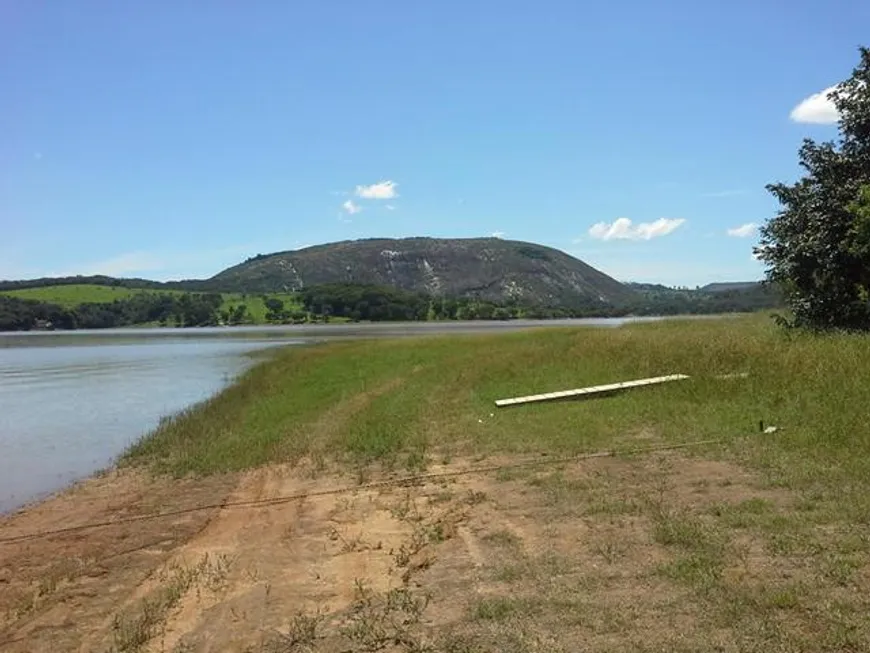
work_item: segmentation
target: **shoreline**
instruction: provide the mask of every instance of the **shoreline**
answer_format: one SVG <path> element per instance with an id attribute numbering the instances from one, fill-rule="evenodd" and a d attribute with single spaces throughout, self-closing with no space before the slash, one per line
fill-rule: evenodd
<path id="1" fill-rule="evenodd" d="M 663 316 L 640 316 L 624 318 L 566 318 L 562 319 L 494 321 L 490 320 L 464 321 L 386 322 L 294 325 L 256 325 L 225 327 L 199 327 L 181 328 L 165 327 L 56 331 L 0 332 L 0 347 L 7 346 L 19 336 L 24 336 L 26 344 L 31 344 L 36 339 L 58 340 L 69 334 L 75 343 L 77 338 L 123 339 L 156 336 L 169 338 L 236 337 L 240 339 L 253 335 L 285 336 L 289 334 L 298 334 L 300 338 L 280 341 L 262 340 L 271 345 L 242 354 L 254 360 L 255 365 L 273 356 L 273 346 L 321 345 L 330 342 L 361 340 L 369 338 L 414 338 L 443 335 L 496 334 L 543 328 L 605 327 L 610 328 L 668 320 L 700 320 L 727 317 L 746 317 L 742 315 L 716 315 Z M 117 454 L 108 466 L 72 480 L 66 485 L 28 498 L 23 504 L 0 512 L 0 517 L 8 516 L 28 507 L 50 499 L 95 476 L 115 470 L 126 449 Z M 161 417 L 159 421 L 170 420 L 210 400 L 239 381 L 237 376 L 232 382 L 207 398 Z M 153 430 L 139 435 L 127 448 L 148 437 Z M 4 346 L 4 337 L 9 339 Z"/>
<path id="2" fill-rule="evenodd" d="M 115 469 L 8 517 L 0 517 L 0 536 L 101 522 L 104 526 L 0 545 L 0 644 L 17 653 L 31 650 L 144 652 L 264 649 L 294 641 L 317 651 L 377 649 L 380 636 L 403 643 L 396 650 L 508 650 L 531 635 L 552 650 L 605 649 L 709 650 L 736 642 L 795 650 L 860 650 L 869 645 L 870 529 L 859 517 L 870 498 L 870 441 L 855 436 L 867 392 L 861 373 L 870 362 L 870 339 L 864 337 L 786 338 L 764 319 L 752 317 L 731 321 L 661 321 L 614 329 L 559 329 L 435 338 L 333 342 L 325 347 L 281 349 L 214 397 L 167 421 L 128 450 Z M 600 399 L 498 409 L 491 403 L 497 398 L 647 376 L 655 372 L 684 372 L 689 380 Z M 561 456 L 644 448 L 648 453 L 562 460 Z M 431 472 L 451 472 L 398 485 L 377 482 Z M 774 436 L 758 433 L 757 418 L 780 428 Z M 691 449 L 672 449 L 700 439 L 721 442 Z M 717 375 L 747 371 L 746 376 L 720 380 Z M 679 614 L 679 631 L 668 625 Z"/>
<path id="3" fill-rule="evenodd" d="M 35 337 L 57 335 L 79 335 L 86 336 L 111 335 L 162 335 L 171 336 L 187 334 L 198 336 L 205 334 L 224 335 L 254 333 L 296 333 L 321 332 L 325 334 L 343 330 L 350 331 L 366 330 L 391 332 L 414 331 L 426 332 L 431 331 L 459 332 L 468 331 L 506 331 L 529 328 L 549 327 L 553 328 L 588 325 L 595 326 L 612 324 L 616 325 L 666 320 L 695 320 L 745 317 L 754 314 L 743 312 L 727 312 L 725 313 L 654 315 L 639 315 L 536 319 L 524 318 L 505 320 L 439 320 L 362 322 L 340 321 L 325 323 L 283 324 L 259 324 L 179 327 L 143 326 L 129 326 L 100 329 L 39 329 L 15 331 L 0 331 L 0 337 Z"/>

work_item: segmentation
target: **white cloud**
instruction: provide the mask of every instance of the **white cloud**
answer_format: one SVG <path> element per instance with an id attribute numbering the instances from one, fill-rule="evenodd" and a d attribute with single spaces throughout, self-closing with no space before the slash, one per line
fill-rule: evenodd
<path id="1" fill-rule="evenodd" d="M 491 237 L 495 238 L 500 239 L 504 238 L 505 234 L 505 232 L 501 231 L 496 231 L 491 234 Z"/>
<path id="2" fill-rule="evenodd" d="M 612 223 L 600 222 L 592 226 L 589 230 L 589 235 L 595 239 L 604 240 L 648 240 L 670 234 L 682 225 L 686 221 L 681 218 L 661 218 L 649 223 L 639 223 L 635 226 L 629 218 L 619 218 Z"/>
<path id="3" fill-rule="evenodd" d="M 388 199 L 392 199 L 399 196 L 396 190 L 397 184 L 390 180 L 385 180 L 374 184 L 368 185 L 357 185 L 355 189 L 355 194 L 359 197 L 365 199 L 377 199 L 381 200 Z"/>
<path id="4" fill-rule="evenodd" d="M 352 215 L 361 212 L 363 208 L 356 204 L 350 199 L 341 204 L 342 208 L 347 214 Z"/>
<path id="5" fill-rule="evenodd" d="M 388 204 L 384 206 L 386 209 L 392 211 L 396 209 L 396 207 L 395 206 L 391 204 Z"/>
<path id="6" fill-rule="evenodd" d="M 811 95 L 800 102 L 790 113 L 790 118 L 795 122 L 801 123 L 824 124 L 833 124 L 838 122 L 839 115 L 833 102 L 828 98 L 828 94 L 835 90 L 837 86 L 831 86 L 818 93 Z"/>
<path id="7" fill-rule="evenodd" d="M 745 238 L 754 235 L 758 227 L 756 223 L 749 222 L 751 223 L 746 223 L 737 227 L 727 229 L 727 235 L 732 237 Z"/>

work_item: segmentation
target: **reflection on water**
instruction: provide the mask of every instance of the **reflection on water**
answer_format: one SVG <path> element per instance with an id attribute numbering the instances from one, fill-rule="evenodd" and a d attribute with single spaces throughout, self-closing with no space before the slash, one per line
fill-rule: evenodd
<path id="1" fill-rule="evenodd" d="M 625 320 L 575 320 L 569 321 L 387 324 L 193 329 L 112 330 L 69 332 L 0 333 L 0 512 L 4 512 L 107 466 L 135 439 L 155 427 L 161 418 L 211 396 L 250 364 L 249 352 L 271 346 L 350 337 L 389 337 L 421 334 L 513 330 L 520 328 L 579 325 L 619 325 Z"/>

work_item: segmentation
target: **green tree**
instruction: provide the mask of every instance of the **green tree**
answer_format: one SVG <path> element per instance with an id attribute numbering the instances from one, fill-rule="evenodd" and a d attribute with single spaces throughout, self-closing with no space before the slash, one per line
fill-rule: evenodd
<path id="1" fill-rule="evenodd" d="M 231 324 L 241 324 L 245 322 L 248 318 L 247 311 L 247 306 L 244 304 L 240 304 L 234 308 L 230 317 Z"/>
<path id="2" fill-rule="evenodd" d="M 264 302 L 267 311 L 265 317 L 267 321 L 274 321 L 278 322 L 282 321 L 286 318 L 286 314 L 283 301 L 277 298 L 269 298 L 267 297 Z"/>
<path id="3" fill-rule="evenodd" d="M 792 325 L 814 329 L 870 330 L 870 189 L 870 48 L 860 48 L 860 61 L 849 79 L 839 85 L 829 95 L 839 114 L 839 137 L 837 142 L 817 143 L 807 138 L 799 151 L 799 161 L 807 174 L 793 185 L 779 183 L 766 186 L 781 204 L 781 211 L 763 227 L 756 254 L 767 266 L 767 279 L 781 288 L 793 316 Z"/>

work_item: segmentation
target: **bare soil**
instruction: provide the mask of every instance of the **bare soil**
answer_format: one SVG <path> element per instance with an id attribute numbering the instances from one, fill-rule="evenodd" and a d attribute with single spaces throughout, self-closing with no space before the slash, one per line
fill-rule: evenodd
<path id="1" fill-rule="evenodd" d="M 0 538 L 213 503 L 260 501 L 295 495 L 294 500 L 243 507 L 232 506 L 0 544 L 0 650 L 13 652 L 436 651 L 522 651 L 859 650 L 870 638 L 861 617 L 869 607 L 870 572 L 862 553 L 842 575 L 828 574 L 808 543 L 833 541 L 832 528 L 791 531 L 796 498 L 730 463 L 663 453 L 655 456 L 585 460 L 570 464 L 517 469 L 329 493 L 353 485 L 351 478 L 298 466 L 270 466 L 239 475 L 177 481 L 150 477 L 132 470 L 115 471 L 0 521 Z M 456 461 L 428 472 L 471 468 L 472 461 Z"/>

